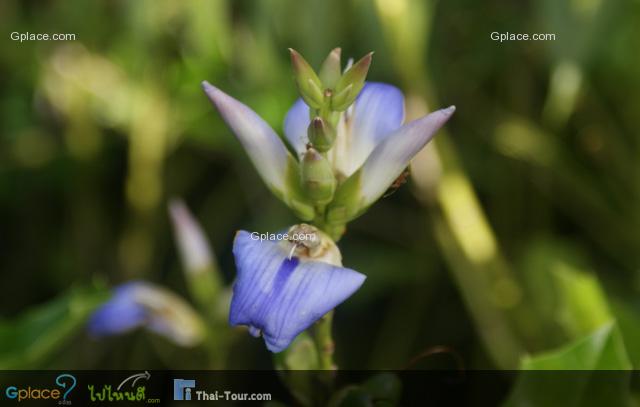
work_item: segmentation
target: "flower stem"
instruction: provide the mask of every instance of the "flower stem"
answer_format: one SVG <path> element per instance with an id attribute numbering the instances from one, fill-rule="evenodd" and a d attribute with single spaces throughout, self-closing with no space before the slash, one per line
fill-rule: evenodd
<path id="1" fill-rule="evenodd" d="M 312 338 L 316 347 L 318 355 L 318 370 L 331 371 L 337 370 L 337 366 L 334 362 L 333 358 L 335 345 L 332 335 L 332 324 L 334 311 L 331 310 L 316 322 Z M 313 221 L 313 225 L 327 233 L 336 243 L 343 234 L 345 229 L 344 225 L 335 226 L 326 223 L 324 217 L 324 207 L 316 213 L 320 215 Z"/>
<path id="2" fill-rule="evenodd" d="M 333 360 L 333 357 L 335 346 L 332 336 L 332 331 L 333 309 L 320 319 L 316 324 L 315 329 L 314 342 L 315 342 L 318 354 L 319 370 L 336 370 L 337 368 Z"/>

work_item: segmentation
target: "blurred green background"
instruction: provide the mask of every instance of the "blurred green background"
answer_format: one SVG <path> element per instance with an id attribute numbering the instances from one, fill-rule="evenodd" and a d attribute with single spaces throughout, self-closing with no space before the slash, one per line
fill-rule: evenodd
<path id="1" fill-rule="evenodd" d="M 640 140 L 640 2 L 628 0 L 450 1 L 393 0 L 141 1 L 40 1 L 6 0 L 0 3 L 0 24 L 4 29 L 0 55 L 0 269 L 3 293 L 0 299 L 1 367 L 126 368 L 207 368 L 200 349 L 183 349 L 144 331 L 104 340 L 89 338 L 83 328 L 87 314 L 104 299 L 107 288 L 132 279 L 152 280 L 190 299 L 167 213 L 168 199 L 181 196 L 205 229 L 228 285 L 235 274 L 231 248 L 235 230 L 276 231 L 296 222 L 285 207 L 268 193 L 241 147 L 199 89 L 204 78 L 254 109 L 281 134 L 283 116 L 297 96 L 290 70 L 287 47 L 298 49 L 316 68 L 333 47 L 341 46 L 345 57 L 376 51 L 369 79 L 395 84 L 406 93 L 408 119 L 454 103 L 458 109 L 454 117 L 414 162 L 411 181 L 351 224 L 340 245 L 345 265 L 369 276 L 363 288 L 335 312 L 336 362 L 345 369 L 454 368 L 459 357 L 467 369 L 518 368 L 529 355 L 562 355 L 597 334 L 606 336 L 603 347 L 616 346 L 609 368 L 628 368 L 640 364 Z M 271 368 L 271 359 L 261 342 L 241 332 L 234 337 L 223 365 L 228 368 Z M 75 42 L 16 42 L 8 37 L 11 32 L 76 33 Z M 495 42 L 490 32 L 555 33 L 556 41 Z M 563 368 L 599 368 L 584 357 L 563 360 Z"/>

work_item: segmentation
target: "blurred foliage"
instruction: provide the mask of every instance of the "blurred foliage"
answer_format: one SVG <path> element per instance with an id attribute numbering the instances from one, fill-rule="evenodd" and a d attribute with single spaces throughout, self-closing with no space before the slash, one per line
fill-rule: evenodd
<path id="1" fill-rule="evenodd" d="M 631 368 L 617 327 L 611 324 L 607 324 L 592 334 L 558 350 L 524 360 L 521 367 L 524 371 L 519 377 L 511 395 L 505 406 L 543 405 L 548 406 L 600 406 L 604 405 L 633 406 L 629 391 L 630 374 L 627 370 Z M 605 376 L 602 371 L 616 371 Z M 562 380 L 563 386 L 557 386 L 557 380 Z M 547 372 L 531 372 L 536 370 L 543 370 Z M 555 372 L 559 370 L 566 371 L 561 373 Z"/>
<path id="2" fill-rule="evenodd" d="M 401 368 L 422 352 L 444 344 L 462 356 L 466 368 L 517 368 L 524 356 L 559 349 L 545 360 L 560 368 L 638 367 L 640 328 L 640 82 L 640 3 L 631 0 L 453 1 L 389 0 L 141 1 L 45 2 L 6 0 L 0 4 L 0 23 L 10 32 L 76 33 L 76 41 L 15 42 L 5 38 L 0 49 L 0 264 L 5 295 L 1 299 L 1 366 L 39 367 L 176 368 L 203 367 L 202 349 L 184 350 L 143 333 L 97 342 L 78 329 L 100 296 L 92 289 L 97 278 L 114 284 L 140 277 L 163 284 L 189 298 L 166 212 L 167 201 L 176 195 L 184 198 L 207 233 L 227 285 L 235 276 L 230 247 L 236 230 L 275 231 L 295 222 L 284 206 L 270 196 L 239 145 L 200 91 L 204 78 L 253 108 L 280 133 L 283 117 L 296 96 L 286 49 L 297 48 L 316 68 L 329 50 L 341 45 L 344 55 L 357 57 L 375 50 L 370 79 L 395 84 L 405 91 L 409 119 L 441 106 L 457 104 L 455 117 L 413 164 L 413 182 L 379 203 L 352 224 L 341 244 L 345 265 L 369 275 L 364 288 L 335 315 L 336 357 L 342 368 Z M 257 341 L 237 334 L 224 362 L 230 368 L 270 368 L 269 355 Z M 499 43 L 489 39 L 491 32 L 556 33 L 556 41 Z M 442 367 L 440 357 L 422 358 L 413 368 Z M 584 365 L 602 353 L 620 355 L 619 360 Z M 523 362 L 525 368 L 548 368 L 534 357 Z M 47 350 L 59 349 L 58 358 L 45 362 Z"/>

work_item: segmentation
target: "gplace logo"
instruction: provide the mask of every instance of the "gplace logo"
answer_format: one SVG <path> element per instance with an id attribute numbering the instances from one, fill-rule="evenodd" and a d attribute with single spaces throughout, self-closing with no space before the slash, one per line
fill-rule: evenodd
<path id="1" fill-rule="evenodd" d="M 191 400 L 191 392 L 196 386 L 196 380 L 174 379 L 173 396 L 173 400 Z"/>
<path id="2" fill-rule="evenodd" d="M 65 373 L 57 376 L 54 383 L 61 388 L 44 388 L 27 386 L 27 388 L 20 388 L 16 386 L 8 386 L 5 391 L 6 397 L 10 399 L 16 399 L 20 402 L 26 400 L 45 400 L 49 399 L 56 400 L 60 400 L 59 404 L 63 404 L 67 405 L 72 403 L 67 398 L 70 392 L 76 387 L 77 381 L 75 377 L 69 374 Z"/>

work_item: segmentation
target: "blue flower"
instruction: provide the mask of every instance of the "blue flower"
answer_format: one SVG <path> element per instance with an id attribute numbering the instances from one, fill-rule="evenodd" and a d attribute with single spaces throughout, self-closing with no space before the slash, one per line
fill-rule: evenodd
<path id="1" fill-rule="evenodd" d="M 198 316 L 186 302 L 171 292 L 161 287 L 143 281 L 134 281 L 122 285 L 114 289 L 112 297 L 92 314 L 88 322 L 88 330 L 91 335 L 99 337 L 124 334 L 137 328 L 144 327 L 182 346 L 192 346 L 200 342 L 203 336 L 203 324 Z"/>
<path id="2" fill-rule="evenodd" d="M 340 254 L 334 243 L 320 232 L 321 240 L 320 246 L 309 249 L 301 244 L 299 248 L 289 241 L 260 241 L 245 231 L 240 231 L 236 236 L 233 249 L 238 273 L 234 286 L 229 319 L 231 325 L 247 325 L 251 334 L 257 337 L 262 334 L 268 349 L 273 352 L 280 352 L 287 348 L 296 336 L 349 297 L 362 285 L 366 277 L 360 273 L 340 266 Z"/>
<path id="3" fill-rule="evenodd" d="M 404 95 L 396 87 L 383 83 L 367 82 L 353 105 L 340 115 L 334 146 L 328 151 L 327 156 L 338 179 L 345 180 L 344 185 L 351 188 L 356 184 L 354 196 L 349 198 L 350 213 L 357 214 L 381 197 L 393 182 L 404 170 L 412 159 L 432 138 L 454 113 L 454 106 L 436 111 L 428 115 L 403 125 L 404 117 Z M 312 216 L 302 219 L 311 219 L 313 214 L 307 207 L 309 203 L 295 191 L 296 185 L 289 180 L 295 180 L 300 157 L 306 152 L 308 140 L 307 132 L 310 121 L 310 108 L 301 98 L 296 102 L 286 116 L 284 126 L 285 136 L 299 158 L 294 158 L 272 128 L 251 109 L 205 81 L 203 87 L 207 95 L 244 147 L 260 175 L 272 191 L 293 209 Z M 335 195 L 343 193 L 339 189 Z M 348 178 L 357 178 L 350 182 Z"/>
<path id="4" fill-rule="evenodd" d="M 359 177 L 359 208 L 354 208 L 354 212 L 366 207 L 380 198 L 393 182 L 403 171 L 412 159 L 432 138 L 454 113 L 454 106 L 436 111 L 426 116 L 403 125 L 405 115 L 403 94 L 398 88 L 384 83 L 367 82 L 353 105 L 343 114 L 337 127 L 336 145 L 327 153 L 336 173 L 344 179 L 355 175 Z M 309 107 L 300 98 L 288 112 L 284 124 L 284 131 L 288 141 L 299 155 L 304 154 L 308 140 L 307 131 L 310 121 Z"/>

